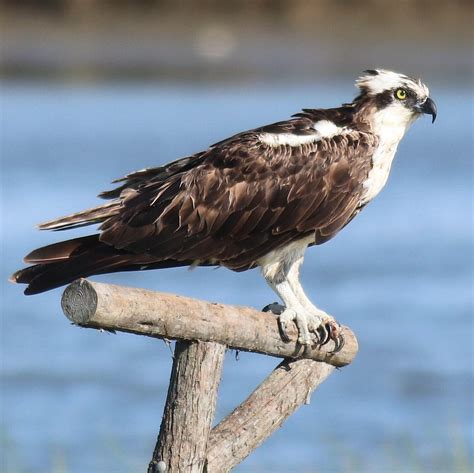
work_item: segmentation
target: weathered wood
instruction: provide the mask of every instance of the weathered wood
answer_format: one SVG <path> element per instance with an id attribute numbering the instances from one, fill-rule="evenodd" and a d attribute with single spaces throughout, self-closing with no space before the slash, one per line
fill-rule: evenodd
<path id="1" fill-rule="evenodd" d="M 81 279 L 68 286 L 64 292 L 62 302 L 63 311 L 72 322 L 83 327 L 127 332 L 159 338 L 178 339 L 166 405 L 160 431 L 148 473 L 175 472 L 183 471 L 216 473 L 229 471 L 247 456 L 270 435 L 304 402 L 308 402 L 312 391 L 327 378 L 335 368 L 350 363 L 356 354 L 358 347 L 356 338 L 349 328 L 342 327 L 345 345 L 339 353 L 330 353 L 334 346 L 332 342 L 321 348 L 304 348 L 298 344 L 296 328 L 290 329 L 291 342 L 283 342 L 275 316 L 245 307 L 229 306 L 167 294 L 132 288 L 96 283 Z M 210 432 L 210 427 L 213 419 L 224 354 L 226 346 L 245 351 L 253 351 L 286 358 L 248 398 Z"/>
<path id="2" fill-rule="evenodd" d="M 169 473 L 187 472 L 192 473 L 202 473 L 205 460 L 209 435 L 214 417 L 218 388 L 221 377 L 222 367 L 226 347 L 217 343 L 209 342 L 184 341 L 176 343 L 174 358 L 167 398 L 160 430 L 153 456 L 148 468 L 148 473 L 156 473 L 165 471 Z"/>
<path id="3" fill-rule="evenodd" d="M 104 284 L 81 279 L 68 286 L 64 292 L 61 303 L 65 315 L 74 323 L 84 327 L 127 332 L 159 338 L 190 340 L 213 341 L 243 351 L 251 351 L 284 358 L 305 358 L 328 363 L 334 366 L 343 366 L 349 364 L 356 355 L 358 348 L 356 337 L 348 327 L 342 327 L 345 343 L 344 348 L 336 354 L 330 353 L 334 346 L 332 341 L 321 348 L 316 347 L 306 348 L 297 343 L 297 331 L 293 326 L 289 331 L 291 342 L 284 342 L 281 337 L 276 318 L 272 313 L 265 313 L 246 307 L 233 306 L 207 302 L 175 295 L 155 292 L 142 289 Z"/>
<path id="4" fill-rule="evenodd" d="M 213 429 L 209 438 L 206 466 L 207 473 L 220 473 L 229 471 L 246 457 L 268 437 L 299 407 L 304 403 L 308 403 L 311 394 L 331 373 L 336 368 L 326 363 L 316 362 L 312 360 L 298 360 L 296 361 L 283 361 L 260 385 L 247 399 Z"/>

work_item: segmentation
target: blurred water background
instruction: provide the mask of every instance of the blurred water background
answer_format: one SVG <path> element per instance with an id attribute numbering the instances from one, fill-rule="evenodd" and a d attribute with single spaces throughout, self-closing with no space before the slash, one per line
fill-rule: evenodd
<path id="1" fill-rule="evenodd" d="M 2 1 L 1 124 L 2 233 L 1 404 L 0 446 L 3 472 L 136 472 L 146 470 L 160 422 L 171 366 L 171 354 L 163 342 L 125 334 L 113 335 L 70 327 L 59 306 L 61 288 L 35 297 L 23 297 L 21 288 L 6 283 L 7 276 L 22 265 L 22 257 L 34 247 L 90 231 L 48 234 L 34 230 L 36 223 L 94 205 L 96 193 L 109 188 L 109 181 L 133 170 L 156 165 L 190 154 L 241 130 L 283 119 L 303 108 L 336 106 L 354 98 L 353 79 L 365 68 L 384 67 L 423 77 L 440 111 L 434 127 L 424 118 L 414 125 L 401 144 L 387 188 L 356 220 L 330 243 L 308 251 L 301 279 L 310 297 L 357 333 L 361 351 L 351 366 L 336 372 L 284 426 L 235 470 L 241 472 L 468 472 L 473 453 L 472 198 L 473 105 L 470 30 L 473 10 L 469 2 L 301 1 L 216 2 L 212 1 L 31 1 L 23 2 Z M 256 270 L 239 274 L 222 269 L 197 268 L 99 276 L 96 280 L 155 289 L 219 302 L 260 307 L 276 299 Z M 218 401 L 217 420 L 233 410 L 276 365 L 278 360 L 259 355 L 228 353 Z"/>

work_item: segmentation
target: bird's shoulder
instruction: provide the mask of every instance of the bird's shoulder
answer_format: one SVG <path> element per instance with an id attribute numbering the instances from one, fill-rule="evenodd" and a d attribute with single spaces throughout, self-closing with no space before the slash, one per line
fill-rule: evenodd
<path id="1" fill-rule="evenodd" d="M 287 158 L 291 156 L 293 165 L 297 160 L 313 159 L 316 165 L 328 159 L 337 159 L 340 154 L 345 152 L 345 147 L 350 147 L 352 152 L 361 150 L 368 153 L 375 146 L 376 137 L 367 130 L 358 126 L 353 120 L 353 108 L 350 104 L 341 107 L 329 109 L 304 109 L 286 120 L 276 122 L 238 133 L 211 145 L 205 150 L 158 167 L 145 168 L 128 174 L 114 181 L 120 185 L 114 189 L 100 193 L 100 197 L 108 199 L 118 198 L 124 191 L 146 187 L 155 187 L 177 176 L 182 176 L 188 172 L 192 174 L 204 168 L 208 170 L 212 168 L 249 170 L 249 165 L 254 165 L 254 172 L 258 167 L 258 161 L 263 167 L 280 166 L 282 160 L 289 162 Z M 330 145 L 339 144 L 344 136 L 345 141 L 339 149 Z"/>
<path id="2" fill-rule="evenodd" d="M 266 179 L 269 172 L 284 175 L 299 173 L 302 169 L 322 174 L 329 164 L 343 159 L 365 161 L 369 162 L 378 142 L 378 138 L 368 129 L 353 120 L 353 110 L 350 105 L 332 109 L 304 109 L 287 120 L 277 122 L 239 133 L 212 145 L 200 157 L 198 169 L 190 171 L 207 172 L 217 170 L 219 174 L 233 175 L 239 178 L 248 174 L 257 175 Z"/>
<path id="3" fill-rule="evenodd" d="M 344 133 L 349 129 L 355 132 L 359 131 L 353 122 L 353 109 L 350 105 L 331 109 L 304 109 L 297 113 L 293 114 L 291 118 L 241 132 L 211 145 L 210 150 L 224 150 L 229 151 L 234 148 L 255 147 L 265 147 L 270 146 L 274 148 L 289 146 L 297 147 L 301 145 L 317 142 Z"/>

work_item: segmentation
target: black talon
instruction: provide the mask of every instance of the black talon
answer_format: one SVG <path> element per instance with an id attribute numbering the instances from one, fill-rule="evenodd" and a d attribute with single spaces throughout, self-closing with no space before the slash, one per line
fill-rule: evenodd
<path id="1" fill-rule="evenodd" d="M 282 325 L 279 319 L 278 322 L 278 327 L 281 339 L 283 340 L 283 342 L 287 343 L 291 341 L 291 339 L 288 335 L 285 329 Z"/>
<path id="2" fill-rule="evenodd" d="M 329 353 L 333 354 L 337 353 L 341 351 L 345 344 L 345 339 L 341 332 L 340 334 L 332 338 L 334 342 L 335 346 L 333 350 Z"/>
<path id="3" fill-rule="evenodd" d="M 339 342 L 337 338 L 335 339 L 334 340 L 334 349 L 329 352 L 331 355 L 334 354 L 338 353 L 339 351 Z"/>
<path id="4" fill-rule="evenodd" d="M 338 338 L 339 340 L 339 345 L 337 351 L 338 352 L 342 350 L 345 344 L 345 339 L 343 335 L 341 333 Z"/>
<path id="5" fill-rule="evenodd" d="M 317 330 L 318 330 L 319 339 L 318 346 L 321 347 L 327 344 L 331 339 L 331 331 L 325 325 L 321 325 Z"/>

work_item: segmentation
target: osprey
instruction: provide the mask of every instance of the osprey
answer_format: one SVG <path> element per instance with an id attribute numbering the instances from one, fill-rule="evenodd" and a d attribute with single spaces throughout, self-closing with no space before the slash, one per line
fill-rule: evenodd
<path id="1" fill-rule="evenodd" d="M 336 351 L 343 345 L 340 327 L 333 317 L 317 307 L 309 300 L 299 282 L 299 271 L 307 247 L 327 242 L 344 227 L 379 193 L 386 183 L 398 144 L 410 125 L 422 114 L 431 114 L 433 123 L 436 117 L 436 106 L 423 82 L 395 72 L 379 69 L 366 71 L 355 83 L 360 92 L 352 102 L 333 109 L 304 109 L 290 119 L 237 134 L 211 146 L 206 150 L 159 167 L 140 170 L 115 181 L 119 187 L 99 195 L 109 203 L 38 225 L 41 230 L 63 230 L 100 223 L 99 233 L 56 243 L 34 250 L 24 260 L 34 265 L 18 271 L 11 278 L 14 282 L 28 284 L 24 294 L 35 294 L 69 283 L 80 277 L 120 271 L 133 271 L 185 266 L 222 266 L 239 272 L 259 266 L 265 279 L 284 303 L 269 306 L 278 316 L 283 338 L 289 323 L 294 322 L 299 332 L 298 342 L 304 345 L 334 341 Z"/>

